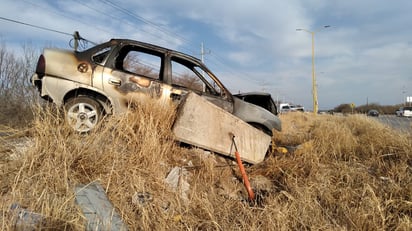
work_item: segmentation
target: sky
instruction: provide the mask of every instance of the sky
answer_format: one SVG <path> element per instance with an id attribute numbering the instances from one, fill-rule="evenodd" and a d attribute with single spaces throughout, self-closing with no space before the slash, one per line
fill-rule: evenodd
<path id="1" fill-rule="evenodd" d="M 375 103 L 382 105 L 392 105 L 404 103 L 412 94 L 412 2 L 408 0 L 389 1 L 385 0 L 265 0 L 228 0 L 224 1 L 176 0 L 159 1 L 149 0 L 0 0 L 0 40 L 8 50 L 18 53 L 26 43 L 40 49 L 51 46 L 67 49 L 71 49 L 69 42 L 74 31 L 78 31 L 82 37 L 95 43 L 105 42 L 113 38 L 125 38 L 147 42 L 183 52 L 203 59 L 206 65 L 212 70 L 231 92 L 236 93 L 240 92 L 261 91 L 269 92 L 275 100 L 302 105 L 309 111 L 313 108 L 312 83 L 316 84 L 319 110 L 327 110 L 346 103 L 358 106 Z M 313 56 L 316 81 L 312 81 L 312 58 Z M 201 44 L 204 48 L 202 53 Z"/>

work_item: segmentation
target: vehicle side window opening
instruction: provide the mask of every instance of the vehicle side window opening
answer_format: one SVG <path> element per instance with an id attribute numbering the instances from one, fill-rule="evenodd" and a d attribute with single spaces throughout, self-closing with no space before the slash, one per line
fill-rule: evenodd
<path id="1" fill-rule="evenodd" d="M 162 68 L 162 58 L 159 54 L 155 54 L 148 52 L 141 48 L 132 46 L 126 46 L 121 49 L 115 63 L 115 67 L 116 69 L 152 79 L 160 79 Z"/>
<path id="2" fill-rule="evenodd" d="M 202 79 L 205 84 L 204 87 L 204 91 L 207 92 L 212 93 L 210 94 L 222 95 L 222 91 L 223 92 L 216 82 L 210 76 L 208 72 L 204 71 L 201 67 L 197 66 L 195 66 L 193 70 L 193 71 L 197 73 L 198 76 Z"/>
<path id="3" fill-rule="evenodd" d="M 245 101 L 252 104 L 262 107 L 276 115 L 278 112 L 275 104 L 271 98 L 267 96 L 246 96 L 242 99 Z"/>
<path id="4" fill-rule="evenodd" d="M 112 47 L 104 47 L 96 52 L 96 53 L 91 56 L 92 61 L 95 63 L 99 64 L 103 64 L 103 63 L 106 59 L 106 58 L 110 52 L 111 48 Z"/>
<path id="5" fill-rule="evenodd" d="M 171 61 L 172 75 L 172 85 L 184 87 L 195 91 L 200 92 L 206 93 L 214 95 L 220 95 L 222 91 L 209 75 L 198 66 L 196 66 L 193 64 L 179 59 L 173 56 Z"/>
<path id="6" fill-rule="evenodd" d="M 267 104 L 267 99 L 266 101 L 263 97 L 259 97 L 255 96 L 257 97 L 245 97 L 244 101 L 245 100 L 247 102 L 257 105 L 266 109 L 271 110 L 271 106 L 268 102 Z"/>

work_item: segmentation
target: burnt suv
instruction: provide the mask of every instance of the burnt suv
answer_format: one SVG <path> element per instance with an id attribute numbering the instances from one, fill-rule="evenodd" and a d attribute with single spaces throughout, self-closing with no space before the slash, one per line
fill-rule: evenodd
<path id="1" fill-rule="evenodd" d="M 104 115 L 124 112 L 140 98 L 145 95 L 178 102 L 189 92 L 194 92 L 246 122 L 270 134 L 272 133 L 272 129 L 281 130 L 281 122 L 277 116 L 277 111 L 270 96 L 263 97 L 261 93 L 233 96 L 220 81 L 199 59 L 183 53 L 154 45 L 137 41 L 122 39 L 113 39 L 83 51 L 76 51 L 46 48 L 40 56 L 37 65 L 35 73 L 31 78 L 32 84 L 38 88 L 41 97 L 54 103 L 59 106 L 64 106 L 66 119 L 71 126 L 78 132 L 87 132 L 94 128 L 101 120 Z"/>

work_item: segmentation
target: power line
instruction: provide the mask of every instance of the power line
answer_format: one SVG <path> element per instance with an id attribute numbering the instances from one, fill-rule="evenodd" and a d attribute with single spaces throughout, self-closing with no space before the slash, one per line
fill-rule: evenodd
<path id="1" fill-rule="evenodd" d="M 73 41 L 71 40 L 82 40 L 90 43 L 94 45 L 96 45 L 97 44 L 80 36 L 77 31 L 73 34 L 67 33 L 68 32 L 59 31 L 57 30 L 44 27 L 31 24 L 15 20 L 3 17 L 0 16 L 1 21 L 2 20 L 11 22 L 27 26 L 52 32 L 70 36 L 74 38 L 70 40 L 70 46 L 72 46 L 71 42 Z M 84 44 L 83 47 L 85 47 Z M 76 48 L 77 50 L 77 47 Z"/>
<path id="2" fill-rule="evenodd" d="M 15 20 L 3 17 L 0 16 L 0 19 L 6 21 L 12 22 L 15 23 L 32 27 L 48 31 L 62 34 L 70 36 L 74 36 L 73 35 L 69 33 L 56 30 L 44 27 L 31 24 Z"/>
<path id="3" fill-rule="evenodd" d="M 133 17 L 146 24 L 155 28 L 161 32 L 177 38 L 189 44 L 193 44 L 194 43 L 190 41 L 178 34 L 168 30 L 160 25 L 157 24 L 134 13 L 129 10 L 122 7 L 117 4 L 116 4 L 109 0 L 103 0 L 103 3 L 117 9 L 126 14 Z M 225 64 L 219 56 L 215 54 L 212 54 L 213 57 L 215 57 L 216 61 L 225 66 L 227 70 L 233 74 L 236 74 L 231 70 L 229 70 Z M 201 59 L 204 63 L 204 59 L 203 55 L 205 54 L 204 51 L 203 43 L 202 42 L 201 55 Z M 250 76 L 248 76 L 248 75 L 243 73 L 241 76 L 247 76 L 250 80 Z M 188 49 L 190 52 L 195 53 L 193 50 Z M 189 47 L 195 47 L 193 46 L 195 45 L 191 46 Z M 209 49 L 209 54 L 211 53 Z"/>
<path id="4" fill-rule="evenodd" d="M 188 44 L 193 44 L 184 49 L 195 55 L 195 48 L 194 43 L 174 32 L 169 30 L 158 24 L 150 20 L 140 16 L 126 8 L 122 7 L 114 2 L 110 0 L 103 0 L 102 3 L 119 11 L 122 13 L 132 17 L 146 24 L 167 35 L 173 38 L 173 37 L 178 39 Z M 114 16 L 110 13 L 106 13 L 77 0 L 76 1 L 80 6 L 86 7 L 94 11 L 107 17 L 110 17 L 116 20 L 127 24 L 133 27 L 136 26 L 128 21 L 125 21 L 120 18 Z M 149 31 L 142 28 L 142 30 L 151 35 L 163 41 L 170 42 L 166 39 L 159 36 L 154 33 Z M 77 21 L 88 26 L 90 25 L 84 23 L 84 22 L 57 12 L 51 12 L 53 13 L 70 19 L 74 21 Z M 22 0 L 34 6 L 42 9 L 47 11 L 51 11 L 37 4 L 26 0 Z M 112 35 L 112 32 L 96 27 L 95 28 L 108 33 Z M 217 61 L 224 65 L 221 59 Z M 215 53 L 214 57 L 218 56 Z"/>
<path id="5" fill-rule="evenodd" d="M 178 38 L 180 40 L 192 45 L 188 47 L 194 47 L 193 43 L 180 35 L 169 30 L 153 22 L 138 15 L 127 9 L 120 6 L 112 1 L 108 0 L 103 0 L 102 2 L 107 5 L 144 23 L 152 27 L 159 31 L 172 37 Z M 31 24 L 11 19 L 2 17 L 0 17 L 1 20 L 3 20 L 28 26 L 48 31 L 62 34 L 70 36 L 73 36 L 73 34 L 44 27 Z M 220 66 L 227 70 L 231 73 L 240 76 L 234 72 L 232 68 L 227 67 L 221 57 L 216 54 L 211 53 L 215 59 L 215 63 L 221 63 L 217 66 Z M 111 14 L 107 14 L 78 1 L 77 2 L 83 6 L 93 10 L 99 13 L 112 18 L 119 21 L 122 21 L 122 19 L 115 17 Z M 242 72 L 241 75 L 239 75 L 248 80 L 253 79 L 250 76 Z M 169 42 L 163 38 L 152 33 L 146 32 L 164 41 Z M 65 15 L 59 14 L 72 20 L 82 22 L 80 23 L 86 24 L 79 20 L 74 19 Z M 31 2 L 24 1 L 31 4 L 37 7 L 43 8 Z M 111 34 L 111 32 L 95 27 L 96 28 Z M 80 38 L 93 44 L 96 44 L 92 42 L 80 37 Z M 125 21 L 128 25 L 135 26 L 127 21 Z M 188 49 L 189 52 L 195 53 L 192 49 Z M 49 11 L 48 9 L 42 8 L 45 10 Z M 52 12 L 58 14 L 58 13 Z"/>
<path id="6" fill-rule="evenodd" d="M 132 24 L 131 22 L 123 20 L 122 18 L 116 17 L 111 13 L 107 13 L 103 11 L 90 6 L 79 0 L 75 0 L 78 4 L 84 7 L 86 7 L 96 12 L 105 16 L 105 17 L 109 17 L 113 19 L 122 23 L 122 24 L 126 24 L 133 27 L 136 27 L 136 24 Z M 165 42 L 170 42 L 170 40 L 166 40 L 166 39 L 146 29 L 142 28 L 140 29 L 145 32 L 147 34 L 149 34 Z M 113 3 L 108 6 L 114 8 L 115 8 L 118 10 L 120 10 L 118 6 Z M 150 23 L 147 19 L 146 21 L 142 21 L 147 24 Z M 122 11 L 120 12 L 124 14 L 125 12 L 121 10 Z M 152 24 L 148 24 L 153 27 L 153 25 L 151 25 L 155 23 L 152 23 Z M 104 4 L 108 5 L 107 3 Z M 135 15 L 138 17 L 140 16 Z"/>
<path id="7" fill-rule="evenodd" d="M 166 34 L 172 35 L 174 37 L 179 38 L 179 39 L 188 43 L 192 43 L 190 41 L 176 33 L 173 32 L 166 29 L 160 25 L 157 24 L 134 13 L 127 9 L 120 6 L 118 5 L 120 4 L 116 4 L 109 0 L 103 0 L 103 3 L 117 9 L 126 14 L 135 18 L 144 23 L 149 25 Z"/>
<path id="8" fill-rule="evenodd" d="M 80 23 L 87 26 L 89 26 L 91 25 L 86 23 L 82 20 L 76 19 L 77 18 L 70 17 L 61 13 L 59 12 L 61 11 L 55 11 L 57 10 L 52 11 L 49 9 L 43 6 L 41 6 L 32 2 L 26 0 L 22 0 L 25 2 L 32 5 L 33 6 L 42 9 L 44 11 L 48 11 L 56 15 L 59 15 L 69 19 Z M 100 27 L 96 26 L 94 28 L 107 33 L 110 34 L 112 33 Z"/>

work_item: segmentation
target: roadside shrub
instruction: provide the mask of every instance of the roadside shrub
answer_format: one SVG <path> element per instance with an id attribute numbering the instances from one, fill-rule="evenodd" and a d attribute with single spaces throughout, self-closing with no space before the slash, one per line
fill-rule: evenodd
<path id="1" fill-rule="evenodd" d="M 15 127 L 25 127 L 33 118 L 33 114 L 31 108 L 38 98 L 38 92 L 31 86 L 29 81 L 30 77 L 33 73 L 37 59 L 36 53 L 30 45 L 23 45 L 23 54 L 21 57 L 17 57 L 14 52 L 9 52 L 3 43 L 0 47 L 0 124 Z"/>

